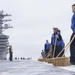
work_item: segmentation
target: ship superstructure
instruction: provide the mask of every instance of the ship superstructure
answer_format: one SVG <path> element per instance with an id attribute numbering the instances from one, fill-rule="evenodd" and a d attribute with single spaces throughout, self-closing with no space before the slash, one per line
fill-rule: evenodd
<path id="1" fill-rule="evenodd" d="M 6 60 L 7 58 L 8 50 L 9 44 L 8 40 L 9 36 L 4 34 L 3 35 L 3 31 L 9 28 L 13 28 L 13 27 L 9 25 L 11 24 L 7 24 L 5 23 L 12 20 L 9 19 L 4 19 L 5 17 L 10 16 L 12 16 L 7 14 L 7 12 L 5 15 L 3 9 L 1 12 L 0 10 L 0 60 Z"/>

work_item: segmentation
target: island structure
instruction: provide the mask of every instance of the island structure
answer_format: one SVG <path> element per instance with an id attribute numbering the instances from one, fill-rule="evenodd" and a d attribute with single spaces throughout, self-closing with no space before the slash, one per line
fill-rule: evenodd
<path id="1" fill-rule="evenodd" d="M 11 19 L 4 19 L 5 17 L 12 16 L 6 13 L 5 14 L 3 10 L 1 10 L 0 13 L 0 60 L 7 60 L 7 55 L 9 52 L 9 45 L 10 47 L 9 42 L 8 40 L 9 36 L 5 34 L 3 34 L 3 30 L 4 31 L 7 29 L 12 28 L 14 27 L 10 26 L 11 25 L 6 23 L 9 21 L 11 21 Z"/>

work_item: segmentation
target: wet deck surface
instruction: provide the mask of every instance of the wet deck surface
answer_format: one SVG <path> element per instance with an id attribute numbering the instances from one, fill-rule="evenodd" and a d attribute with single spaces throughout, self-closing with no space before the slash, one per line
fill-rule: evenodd
<path id="1" fill-rule="evenodd" d="M 12 61 L 14 62 L 6 61 L 0 61 L 0 75 L 75 75 L 75 72 L 69 71 L 55 67 L 47 64 L 35 61 L 30 60 L 26 60 L 24 61 Z"/>

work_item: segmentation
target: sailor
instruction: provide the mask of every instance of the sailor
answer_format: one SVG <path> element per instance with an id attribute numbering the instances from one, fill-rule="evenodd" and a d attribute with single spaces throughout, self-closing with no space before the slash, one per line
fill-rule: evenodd
<path id="1" fill-rule="evenodd" d="M 45 57 L 46 57 L 50 49 L 50 44 L 48 40 L 46 40 L 46 42 L 44 46 L 45 53 Z"/>
<path id="2" fill-rule="evenodd" d="M 74 39 L 70 46 L 70 60 L 71 64 L 75 65 L 75 39 Z M 71 28 L 73 32 L 71 36 L 71 37 L 70 41 L 72 39 L 75 34 L 75 4 L 72 5 L 72 10 L 73 14 L 71 22 Z"/>
<path id="3" fill-rule="evenodd" d="M 45 56 L 45 51 L 43 49 L 41 53 L 43 59 Z"/>
<path id="4" fill-rule="evenodd" d="M 9 60 L 12 61 L 13 57 L 13 55 L 12 46 L 10 44 L 9 51 Z"/>
<path id="5" fill-rule="evenodd" d="M 64 50 L 65 44 L 63 40 L 61 35 L 61 31 L 58 29 L 57 33 L 60 39 L 59 40 L 59 45 L 61 46 L 61 50 L 60 51 L 63 49 L 64 49 L 60 55 L 59 54 L 60 58 L 64 53 L 65 48 Z"/>
<path id="6" fill-rule="evenodd" d="M 57 28 L 53 28 L 53 33 L 51 39 L 52 51 L 52 56 L 55 57 L 58 55 L 64 46 L 64 41 L 63 43 L 62 37 L 60 33 L 60 30 Z M 61 57 L 62 56 L 64 52 L 63 52 L 58 56 Z"/>

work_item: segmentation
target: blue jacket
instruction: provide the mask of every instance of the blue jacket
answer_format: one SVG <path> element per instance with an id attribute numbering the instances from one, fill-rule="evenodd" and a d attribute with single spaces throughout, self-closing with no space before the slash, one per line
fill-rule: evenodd
<path id="1" fill-rule="evenodd" d="M 72 17 L 71 24 L 71 28 L 74 32 L 75 28 L 75 12 Z"/>
<path id="2" fill-rule="evenodd" d="M 55 45 L 55 39 L 56 41 L 56 45 L 58 45 L 56 46 L 61 45 L 63 49 L 65 45 L 65 44 L 62 39 L 61 35 L 60 34 L 52 34 L 51 43 L 53 45 Z M 60 38 L 56 39 L 56 35 L 59 35 L 57 36 Z"/>
<path id="3" fill-rule="evenodd" d="M 65 46 L 65 44 L 63 40 L 59 41 L 61 46 L 62 46 L 62 50 Z"/>
<path id="4" fill-rule="evenodd" d="M 55 41 L 56 41 L 56 45 L 59 45 L 60 43 L 58 39 L 56 39 L 56 35 L 58 36 L 58 34 L 53 34 L 52 33 L 51 44 L 54 45 L 55 45 Z"/>
<path id="5" fill-rule="evenodd" d="M 48 50 L 50 50 L 50 43 L 48 42 L 49 43 L 45 43 L 45 51 Z"/>

